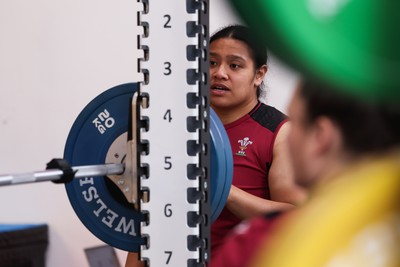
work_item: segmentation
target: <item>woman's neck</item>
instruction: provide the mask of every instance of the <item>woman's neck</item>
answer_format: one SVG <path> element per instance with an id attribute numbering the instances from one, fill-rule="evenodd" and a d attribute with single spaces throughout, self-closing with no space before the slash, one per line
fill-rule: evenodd
<path id="1" fill-rule="evenodd" d="M 233 122 L 241 118 L 247 114 L 251 112 L 258 103 L 258 102 L 257 98 L 255 101 L 250 102 L 245 105 L 239 107 L 225 108 L 220 108 L 212 106 L 212 107 L 217 114 L 223 125 L 225 125 Z"/>

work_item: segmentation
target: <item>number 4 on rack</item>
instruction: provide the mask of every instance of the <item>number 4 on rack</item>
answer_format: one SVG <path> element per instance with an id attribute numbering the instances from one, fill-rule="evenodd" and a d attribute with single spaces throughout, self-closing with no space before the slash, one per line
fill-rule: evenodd
<path id="1" fill-rule="evenodd" d="M 163 120 L 168 120 L 168 122 L 171 122 L 172 118 L 171 114 L 171 110 L 169 109 L 168 109 L 165 114 L 163 118 L 165 119 Z"/>

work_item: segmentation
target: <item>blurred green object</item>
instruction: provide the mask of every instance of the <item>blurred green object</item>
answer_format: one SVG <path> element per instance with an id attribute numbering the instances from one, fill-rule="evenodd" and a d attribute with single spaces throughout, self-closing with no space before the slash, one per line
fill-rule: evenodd
<path id="1" fill-rule="evenodd" d="M 271 51 L 297 70 L 306 75 L 327 81 L 354 94 L 372 99 L 385 100 L 397 105 L 400 101 L 400 1 L 386 0 L 254 0 L 250 1 L 238 0 L 229 0 L 243 20 L 251 27 L 266 41 Z"/>

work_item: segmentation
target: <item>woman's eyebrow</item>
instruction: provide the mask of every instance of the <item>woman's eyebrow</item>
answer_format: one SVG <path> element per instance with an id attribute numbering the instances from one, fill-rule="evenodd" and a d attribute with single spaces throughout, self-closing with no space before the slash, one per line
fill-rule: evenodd
<path id="1" fill-rule="evenodd" d="M 244 57 L 236 55 L 228 55 L 227 57 L 228 59 L 234 61 L 232 60 L 237 60 L 245 62 L 246 60 Z"/>
<path id="2" fill-rule="evenodd" d="M 218 54 L 214 52 L 210 52 L 210 56 L 215 57 L 220 57 Z"/>
<path id="3" fill-rule="evenodd" d="M 229 55 L 228 54 L 227 59 L 233 61 L 233 60 L 237 60 L 245 62 L 247 60 L 243 57 L 238 55 Z M 210 56 L 212 57 L 219 58 L 221 57 L 218 53 L 212 52 L 210 52 Z"/>

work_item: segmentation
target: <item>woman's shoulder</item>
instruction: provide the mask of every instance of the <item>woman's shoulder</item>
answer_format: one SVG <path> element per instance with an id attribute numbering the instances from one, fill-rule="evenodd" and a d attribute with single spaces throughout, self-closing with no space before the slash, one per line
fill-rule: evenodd
<path id="1" fill-rule="evenodd" d="M 272 132 L 274 132 L 278 130 L 280 126 L 288 120 L 288 116 L 284 114 L 284 113 L 272 106 L 262 103 L 250 114 L 249 114 L 253 120 L 254 120 L 258 123 Z"/>

